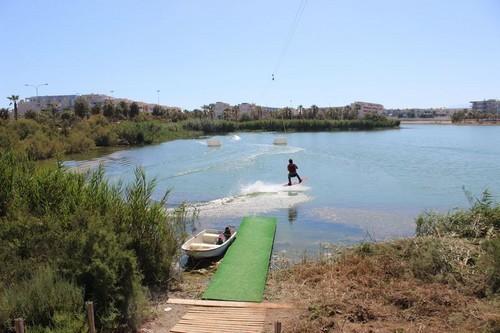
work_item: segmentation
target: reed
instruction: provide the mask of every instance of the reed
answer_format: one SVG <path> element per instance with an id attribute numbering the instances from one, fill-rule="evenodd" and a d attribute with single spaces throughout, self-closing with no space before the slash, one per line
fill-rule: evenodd
<path id="1" fill-rule="evenodd" d="M 66 172 L 62 167 L 41 169 L 24 155 L 10 151 L 0 155 L 0 258 L 2 265 L 0 280 L 1 290 L 24 290 L 26 285 L 40 278 L 40 269 L 50 266 L 54 279 L 44 280 L 43 285 L 62 283 L 82 291 L 78 304 L 88 300 L 94 301 L 98 329 L 103 332 L 135 330 L 148 312 L 147 299 L 150 290 L 167 290 L 171 274 L 172 263 L 178 254 L 182 234 L 191 218 L 184 206 L 171 213 L 164 209 L 167 199 L 166 195 L 157 201 L 153 199 L 156 184 L 154 180 L 148 180 L 143 170 L 137 168 L 134 181 L 127 185 L 107 183 L 102 168 L 87 174 L 77 174 Z M 34 307 L 30 306 L 31 298 L 20 292 L 19 299 L 6 303 L 0 302 L 1 319 L 0 330 L 9 330 L 11 321 L 19 314 L 18 308 L 27 322 L 44 328 L 46 332 L 51 332 L 59 318 L 77 318 L 84 308 L 75 310 L 73 296 L 67 305 L 64 297 L 60 301 L 60 311 L 45 311 L 45 320 L 39 321 Z M 40 304 L 53 303 L 51 294 L 37 293 L 40 298 Z"/>

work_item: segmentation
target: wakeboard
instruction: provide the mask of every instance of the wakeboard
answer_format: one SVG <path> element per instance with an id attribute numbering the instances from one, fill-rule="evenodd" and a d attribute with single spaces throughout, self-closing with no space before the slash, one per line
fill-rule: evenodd
<path id="1" fill-rule="evenodd" d="M 300 182 L 294 178 L 294 180 L 292 180 L 292 184 L 290 185 L 287 183 L 282 186 L 293 186 L 303 184 L 307 181 L 307 177 L 301 177 L 302 181 L 302 182 L 298 183 Z"/>

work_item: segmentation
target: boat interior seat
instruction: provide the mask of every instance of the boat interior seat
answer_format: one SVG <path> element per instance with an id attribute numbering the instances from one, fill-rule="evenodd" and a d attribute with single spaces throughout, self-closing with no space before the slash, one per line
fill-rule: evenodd
<path id="1" fill-rule="evenodd" d="M 197 243 L 191 243 L 189 247 L 190 247 L 190 250 L 205 250 L 212 249 L 217 247 L 219 246 L 215 244 Z"/>
<path id="2" fill-rule="evenodd" d="M 203 242 L 205 243 L 214 244 L 216 243 L 219 236 L 218 234 L 210 233 L 205 233 L 203 236 Z"/>

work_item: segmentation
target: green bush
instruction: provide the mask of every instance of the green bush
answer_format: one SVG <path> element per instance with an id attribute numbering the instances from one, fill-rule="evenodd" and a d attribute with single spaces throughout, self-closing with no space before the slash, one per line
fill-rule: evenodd
<path id="1" fill-rule="evenodd" d="M 491 237 L 500 231 L 500 205 L 493 202 L 492 196 L 488 191 L 484 191 L 480 198 L 474 198 L 469 194 L 467 194 L 472 207 L 467 210 L 460 209 L 446 214 L 440 214 L 431 212 L 427 212 L 419 215 L 416 221 L 416 233 L 418 236 L 431 235 L 447 235 L 470 238 L 486 238 Z"/>
<path id="2" fill-rule="evenodd" d="M 489 285 L 491 293 L 500 293 L 500 238 L 494 238 L 496 239 L 489 240 L 483 243 L 483 247 L 486 253 L 483 263 L 488 276 L 487 281 Z"/>
<path id="3" fill-rule="evenodd" d="M 42 128 L 40 124 L 34 120 L 30 119 L 20 119 L 17 121 L 11 122 L 11 126 L 17 134 L 19 136 L 20 140 L 24 140 L 34 135 L 38 132 L 41 131 Z"/>
<path id="4" fill-rule="evenodd" d="M 84 132 L 76 132 L 74 131 L 67 137 L 65 145 L 65 153 L 80 153 L 85 152 L 95 147 L 94 141 L 86 136 Z"/>
<path id="5" fill-rule="evenodd" d="M 323 131 L 346 130 L 365 130 L 377 128 L 390 128 L 399 126 L 399 121 L 380 117 L 376 119 L 350 120 L 331 120 L 301 119 L 283 120 L 277 119 L 255 120 L 240 122 L 222 120 L 192 119 L 183 122 L 183 125 L 186 130 L 201 131 L 205 133 L 225 133 L 237 131 L 253 131 L 257 130 L 268 131 Z"/>
<path id="6" fill-rule="evenodd" d="M 111 128 L 107 127 L 100 127 L 94 132 L 93 136 L 94 140 L 96 146 L 113 146 L 117 144 L 118 140 L 118 138 L 116 134 Z"/>
<path id="7" fill-rule="evenodd" d="M 39 131 L 23 142 L 25 149 L 29 157 L 35 160 L 45 159 L 55 157 L 55 156 L 64 152 L 64 147 L 60 140 L 51 138 L 45 134 Z"/>
<path id="8" fill-rule="evenodd" d="M 28 279 L 19 281 L 11 285 L 6 286 L 0 293 L 0 331 L 13 331 L 13 318 L 23 317 L 29 332 L 86 332 L 84 318 L 83 293 L 81 288 L 57 275 L 51 267 L 45 266 L 33 271 L 32 276 Z"/>
<path id="9" fill-rule="evenodd" d="M 95 305 L 97 325 L 102 332 L 121 331 L 133 331 L 138 327 L 147 312 L 146 302 L 149 288 L 163 289 L 168 287 L 171 263 L 177 255 L 187 216 L 181 206 L 176 215 L 165 211 L 166 195 L 158 203 L 152 200 L 156 182 L 147 180 L 142 170 L 136 170 L 136 181 L 125 187 L 111 185 L 105 180 L 102 168 L 88 175 L 69 173 L 62 168 L 36 169 L 33 163 L 14 153 L 9 152 L 0 156 L 0 247 L 0 261 L 2 265 L 0 272 L 0 285 L 31 278 L 32 267 L 49 266 L 59 273 L 61 278 L 83 290 L 83 299 L 94 301 Z M 34 319 L 33 325 L 52 329 L 54 325 Z M 67 316 L 59 316 L 62 322 L 68 322 Z M 13 319 L 9 315 L 5 315 L 8 321 Z"/>

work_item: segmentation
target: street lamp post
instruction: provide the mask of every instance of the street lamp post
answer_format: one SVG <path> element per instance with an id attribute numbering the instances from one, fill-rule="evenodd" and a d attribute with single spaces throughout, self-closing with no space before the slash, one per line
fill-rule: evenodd
<path id="1" fill-rule="evenodd" d="M 39 96 L 38 91 L 39 87 L 43 86 L 47 86 L 49 84 L 47 83 L 44 83 L 40 84 L 24 84 L 26 85 L 24 86 L 31 87 L 35 88 L 36 94 L 36 99 L 39 107 L 41 104 L 38 98 Z"/>
<path id="2" fill-rule="evenodd" d="M 38 95 L 38 91 L 39 87 L 43 86 L 47 86 L 49 84 L 47 83 L 44 83 L 40 84 L 25 84 L 25 86 L 27 86 L 35 88 L 36 92 L 36 97 L 40 96 Z"/>
<path id="3" fill-rule="evenodd" d="M 156 90 L 157 94 L 157 104 L 159 107 L 160 103 L 160 90 L 158 90 L 160 89 Z"/>

